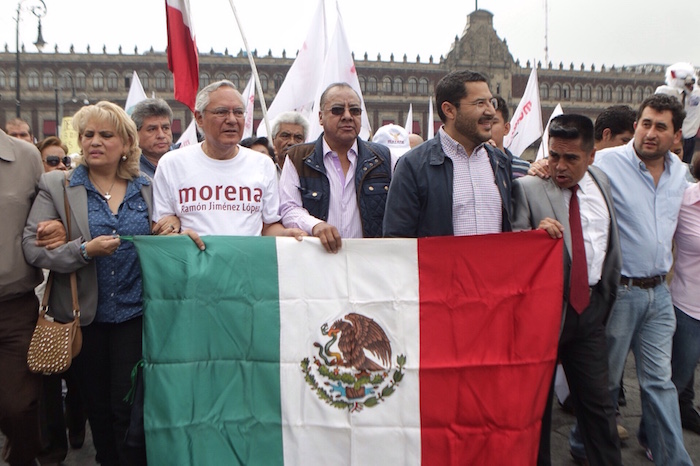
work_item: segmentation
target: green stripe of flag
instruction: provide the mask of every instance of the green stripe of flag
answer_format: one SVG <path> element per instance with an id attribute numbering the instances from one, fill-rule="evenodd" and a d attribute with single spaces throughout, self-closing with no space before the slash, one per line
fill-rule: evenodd
<path id="1" fill-rule="evenodd" d="M 279 367 L 279 316 L 277 258 L 274 238 L 205 237 L 206 251 L 200 251 L 188 237 L 136 237 L 134 241 L 142 263 L 144 296 L 145 422 L 149 463 L 155 464 L 210 464 L 273 465 L 282 463 L 282 444 Z"/>

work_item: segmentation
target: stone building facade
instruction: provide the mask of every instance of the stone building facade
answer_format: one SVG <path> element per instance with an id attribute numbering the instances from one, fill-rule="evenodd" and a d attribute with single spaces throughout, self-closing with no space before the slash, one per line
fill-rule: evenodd
<path id="1" fill-rule="evenodd" d="M 414 132 L 425 135 L 428 128 L 428 103 L 440 78 L 450 71 L 465 68 L 479 71 L 488 76 L 492 91 L 503 96 L 513 109 L 524 91 L 532 67 L 537 65 L 543 118 L 547 119 L 557 103 L 561 103 L 565 112 L 579 112 L 594 118 L 604 107 L 616 104 L 627 104 L 634 107 L 664 82 L 665 65 L 644 65 L 601 68 L 559 64 L 521 63 L 513 58 L 504 39 L 500 39 L 493 26 L 493 14 L 484 10 L 477 10 L 468 15 L 466 25 L 461 37 L 456 37 L 447 54 L 436 60 L 432 57 L 381 57 L 355 56 L 355 63 L 371 124 L 374 129 L 388 123 L 405 124 L 409 104 L 413 104 Z M 57 117 L 72 115 L 86 101 L 109 100 L 124 106 L 134 69 L 138 73 L 147 95 L 155 94 L 169 102 L 175 113 L 173 129 L 176 136 L 186 128 L 192 118 L 188 108 L 173 99 L 173 78 L 167 67 L 166 52 L 153 51 L 126 53 L 121 50 L 116 54 L 99 51 L 75 52 L 72 48 L 67 52 L 33 53 L 21 52 L 21 116 L 31 122 L 36 138 L 55 134 Z M 212 50 L 208 53 L 200 52 L 200 87 L 227 77 L 242 89 L 250 76 L 249 59 L 243 54 L 216 53 Z M 6 44 L 4 52 L 0 52 L 0 126 L 15 115 L 15 51 L 9 51 Z M 283 57 L 262 56 L 254 53 L 268 107 L 294 59 L 283 53 Z M 256 125 L 262 117 L 256 103 Z M 437 129 L 440 120 L 432 123 Z"/>

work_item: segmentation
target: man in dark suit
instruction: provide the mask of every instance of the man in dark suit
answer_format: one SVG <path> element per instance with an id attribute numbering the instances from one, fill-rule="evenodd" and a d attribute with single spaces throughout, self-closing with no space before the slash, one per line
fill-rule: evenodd
<path id="1" fill-rule="evenodd" d="M 611 465 L 621 463 L 620 444 L 615 421 L 615 410 L 608 389 L 608 370 L 605 331 L 605 323 L 614 302 L 620 277 L 621 257 L 614 208 L 608 179 L 602 171 L 590 166 L 595 156 L 593 123 L 584 115 L 564 114 L 551 121 L 549 131 L 549 162 L 550 180 L 527 176 L 514 183 L 514 230 L 537 228 L 546 230 L 553 238 L 565 238 L 564 268 L 563 321 L 559 345 L 559 356 L 568 379 L 578 421 L 582 429 L 589 464 Z M 551 403 L 548 403 L 543 419 L 538 464 L 551 464 L 549 445 L 551 422 Z"/>

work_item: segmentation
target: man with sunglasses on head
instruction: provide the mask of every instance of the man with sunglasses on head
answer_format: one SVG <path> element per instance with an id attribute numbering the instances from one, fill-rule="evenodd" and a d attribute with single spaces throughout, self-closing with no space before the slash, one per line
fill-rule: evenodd
<path id="1" fill-rule="evenodd" d="M 343 238 L 382 237 L 382 222 L 394 162 L 387 147 L 361 140 L 358 136 L 361 126 L 362 107 L 360 97 L 348 83 L 336 83 L 330 85 L 323 93 L 320 99 L 319 121 L 324 131 L 315 142 L 297 145 L 289 149 L 280 180 L 280 213 L 285 227 L 296 227 L 320 239 L 323 246 L 329 252 L 336 253 L 341 246 Z"/>
<path id="2" fill-rule="evenodd" d="M 414 237 L 488 234 L 511 230 L 511 184 L 512 176 L 511 159 L 501 151 L 485 144 L 492 136 L 491 130 L 497 104 L 490 91 L 485 76 L 476 72 L 466 70 L 449 73 L 436 85 L 436 99 L 438 112 L 443 124 L 436 137 L 414 148 L 399 159 L 388 196 L 383 227 L 385 237 Z"/>

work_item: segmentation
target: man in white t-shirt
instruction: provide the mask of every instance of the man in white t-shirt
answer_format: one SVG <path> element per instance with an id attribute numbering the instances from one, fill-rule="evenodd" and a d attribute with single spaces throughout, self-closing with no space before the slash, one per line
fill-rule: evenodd
<path id="1" fill-rule="evenodd" d="M 285 229 L 280 222 L 276 168 L 270 157 L 238 145 L 244 127 L 245 109 L 242 97 L 230 81 L 223 80 L 208 85 L 198 93 L 195 105 L 195 118 L 205 137 L 202 143 L 188 146 L 168 153 L 161 158 L 154 180 L 154 218 L 159 219 L 168 215 L 175 215 L 180 219 L 182 230 L 191 230 L 200 235 L 271 236 L 303 236 L 303 231 L 296 229 Z"/>

